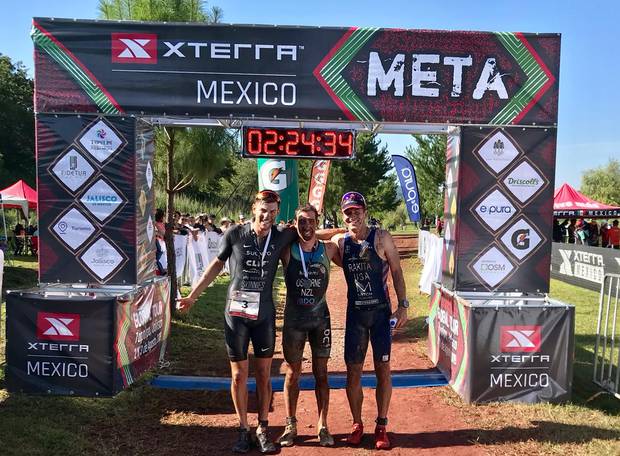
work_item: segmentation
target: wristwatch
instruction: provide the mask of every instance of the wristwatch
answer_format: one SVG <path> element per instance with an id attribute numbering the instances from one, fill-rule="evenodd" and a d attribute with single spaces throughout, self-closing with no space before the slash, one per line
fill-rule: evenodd
<path id="1" fill-rule="evenodd" d="M 398 307 L 401 307 L 406 309 L 409 308 L 409 301 L 406 299 L 402 299 L 404 300 L 399 301 Z"/>

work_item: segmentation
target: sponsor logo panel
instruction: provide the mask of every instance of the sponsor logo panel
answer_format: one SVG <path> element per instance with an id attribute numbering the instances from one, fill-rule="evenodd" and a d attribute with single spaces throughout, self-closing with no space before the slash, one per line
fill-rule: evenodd
<path id="1" fill-rule="evenodd" d="M 103 119 L 99 119 L 89 126 L 77 140 L 83 147 L 99 164 L 103 164 L 126 145 L 126 141 L 112 126 L 107 123 Z"/>
<path id="2" fill-rule="evenodd" d="M 511 262 L 497 247 L 493 246 L 475 260 L 470 267 L 478 278 L 492 288 L 498 285 L 508 277 L 515 270 L 515 266 Z"/>
<path id="3" fill-rule="evenodd" d="M 100 178 L 86 190 L 80 199 L 80 201 L 84 206 L 95 218 L 101 222 L 105 222 L 109 218 L 122 207 L 125 203 L 119 192 L 114 189 L 104 178 Z"/>
<path id="4" fill-rule="evenodd" d="M 546 181 L 541 175 L 531 164 L 526 161 L 524 161 L 512 170 L 508 174 L 502 181 L 510 193 L 519 201 L 523 204 L 529 200 L 543 188 L 546 186 Z"/>
<path id="5" fill-rule="evenodd" d="M 72 251 L 79 249 L 91 236 L 96 231 L 96 227 L 76 208 L 73 207 L 58 219 L 52 226 L 52 232 Z"/>
<path id="6" fill-rule="evenodd" d="M 522 217 L 515 223 L 507 229 L 500 239 L 509 252 L 520 261 L 522 261 L 541 246 L 544 238 L 535 227 Z"/>
<path id="7" fill-rule="evenodd" d="M 86 158 L 74 147 L 70 147 L 66 152 L 60 155 L 50 169 L 51 174 L 65 187 L 72 193 L 82 187 L 93 175 L 96 171 Z"/>
<path id="8" fill-rule="evenodd" d="M 515 207 L 511 202 L 499 189 L 495 188 L 473 207 L 473 212 L 484 225 L 493 232 L 495 232 L 510 220 L 514 216 L 517 211 Z"/>
<path id="9" fill-rule="evenodd" d="M 111 33 L 111 40 L 112 52 L 111 54 L 113 63 L 120 63 L 157 64 L 157 34 L 135 33 Z"/>
<path id="10" fill-rule="evenodd" d="M 125 263 L 126 258 L 118 248 L 112 243 L 102 236 L 87 248 L 78 258 L 91 273 L 101 281 L 105 280 L 121 267 Z"/>
<path id="11" fill-rule="evenodd" d="M 37 312 L 36 335 L 37 338 L 43 340 L 68 341 L 77 341 L 80 337 L 80 314 L 61 313 Z"/>
<path id="12" fill-rule="evenodd" d="M 497 131 L 492 134 L 480 145 L 475 154 L 483 164 L 495 174 L 499 174 L 515 160 L 521 154 L 515 142 L 508 135 L 501 131 Z"/>
<path id="13" fill-rule="evenodd" d="M 507 352 L 539 352 L 541 347 L 541 326 L 537 325 L 530 326 L 500 326 L 500 351 L 504 353 Z"/>

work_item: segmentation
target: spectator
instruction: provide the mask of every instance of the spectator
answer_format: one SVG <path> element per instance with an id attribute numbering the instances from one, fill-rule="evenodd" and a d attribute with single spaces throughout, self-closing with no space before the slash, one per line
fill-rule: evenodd
<path id="1" fill-rule="evenodd" d="M 566 235 L 568 239 L 568 243 L 574 244 L 575 242 L 576 221 L 576 219 L 570 219 L 570 223 L 568 225 L 566 229 Z"/>
<path id="2" fill-rule="evenodd" d="M 554 219 L 552 236 L 553 242 L 563 242 L 563 227 L 560 223 L 558 219 Z"/>
<path id="3" fill-rule="evenodd" d="M 604 220 L 601 225 L 600 229 L 601 247 L 605 248 L 609 246 L 609 238 L 608 234 L 609 230 L 611 227 L 608 222 Z"/>
<path id="4" fill-rule="evenodd" d="M 223 217 L 220 221 L 220 230 L 222 233 L 226 231 L 231 225 L 231 221 L 229 218 L 225 217 Z"/>
<path id="5" fill-rule="evenodd" d="M 591 220 L 588 226 L 589 230 L 588 245 L 593 246 L 598 246 L 599 238 L 599 229 L 598 225 L 594 219 L 591 219 Z"/>
<path id="6" fill-rule="evenodd" d="M 216 217 L 214 214 L 210 214 L 207 218 L 206 223 L 206 229 L 209 231 L 213 231 L 217 233 L 218 234 L 222 234 L 222 230 L 216 226 Z"/>
<path id="7" fill-rule="evenodd" d="M 589 236 L 589 230 L 587 224 L 583 218 L 577 221 L 575 227 L 575 233 L 576 243 L 583 245 L 587 245 L 587 239 Z"/>
<path id="8" fill-rule="evenodd" d="M 609 240 L 609 244 L 612 248 L 616 249 L 620 249 L 620 229 L 618 226 L 619 223 L 618 220 L 614 220 L 611 227 L 608 232 Z"/>
<path id="9" fill-rule="evenodd" d="M 157 209 L 155 215 L 155 224 L 154 222 L 155 228 L 156 238 L 160 240 L 163 240 L 165 235 L 165 227 L 164 218 L 165 212 L 161 209 Z"/>
<path id="10" fill-rule="evenodd" d="M 440 236 L 442 235 L 443 227 L 443 222 L 441 218 L 438 218 L 437 220 L 436 229 L 438 236 Z"/>
<path id="11" fill-rule="evenodd" d="M 243 225 L 246 223 L 247 223 L 244 215 L 240 213 L 239 218 L 238 224 Z"/>

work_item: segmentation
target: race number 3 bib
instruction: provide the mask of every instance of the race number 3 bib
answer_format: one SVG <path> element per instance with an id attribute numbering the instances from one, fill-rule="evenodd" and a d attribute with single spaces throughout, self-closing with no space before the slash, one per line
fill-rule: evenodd
<path id="1" fill-rule="evenodd" d="M 231 297 L 229 303 L 229 315 L 245 318 L 252 320 L 257 320 L 258 318 L 260 299 L 260 293 L 254 292 L 240 291 L 236 290 L 231 293 Z"/>

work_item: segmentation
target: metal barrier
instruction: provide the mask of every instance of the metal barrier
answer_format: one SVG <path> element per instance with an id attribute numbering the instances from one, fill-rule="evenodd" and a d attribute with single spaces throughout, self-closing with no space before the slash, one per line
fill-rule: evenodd
<path id="1" fill-rule="evenodd" d="M 620 325 L 618 321 L 620 316 L 618 311 L 620 294 L 620 274 L 605 274 L 600 292 L 596 339 L 594 355 L 594 367 L 593 382 L 620 399 L 620 336 L 617 331 L 620 331 Z"/>

